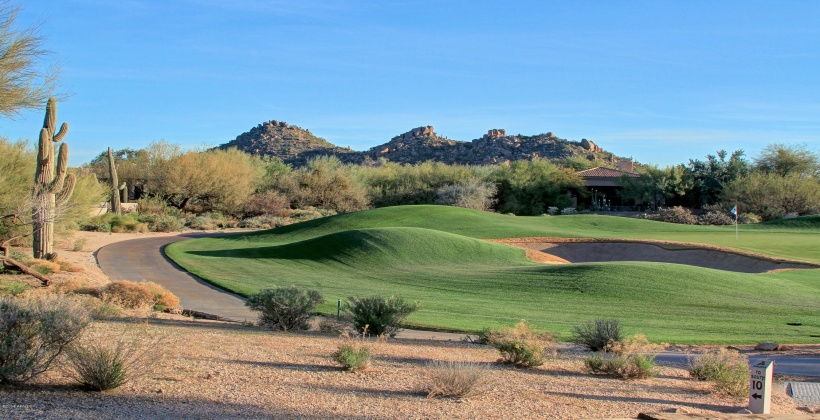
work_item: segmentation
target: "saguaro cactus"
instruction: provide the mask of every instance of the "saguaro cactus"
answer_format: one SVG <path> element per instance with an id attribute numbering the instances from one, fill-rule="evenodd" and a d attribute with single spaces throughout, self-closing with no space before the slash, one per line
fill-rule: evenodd
<path id="1" fill-rule="evenodd" d="M 108 150 L 109 170 L 111 189 L 110 211 L 117 215 L 121 215 L 121 199 L 120 192 L 125 190 L 125 183 L 119 185 L 116 166 L 113 155 L 112 149 L 109 146 Z"/>
<path id="2" fill-rule="evenodd" d="M 36 170 L 33 191 L 33 208 L 32 212 L 33 228 L 33 254 L 35 258 L 55 259 L 57 254 L 53 252 L 54 236 L 54 223 L 58 215 L 58 210 L 64 206 L 73 192 L 76 180 L 75 174 L 67 174 L 68 160 L 68 146 L 65 142 L 60 145 L 59 153 L 56 157 L 54 143 L 62 142 L 68 131 L 68 124 L 64 122 L 56 132 L 56 116 L 57 108 L 56 99 L 52 97 L 48 100 L 44 125 L 40 133 Z"/>

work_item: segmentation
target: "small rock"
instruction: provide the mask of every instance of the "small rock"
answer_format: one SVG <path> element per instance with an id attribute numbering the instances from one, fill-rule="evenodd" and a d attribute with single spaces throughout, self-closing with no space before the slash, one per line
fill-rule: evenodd
<path id="1" fill-rule="evenodd" d="M 750 410 L 746 409 L 742 409 L 738 411 L 737 410 L 737 414 L 753 414 Z"/>
<path id="2" fill-rule="evenodd" d="M 790 351 L 795 349 L 791 346 L 784 345 L 780 345 L 778 349 L 778 351 Z"/>
<path id="3" fill-rule="evenodd" d="M 735 346 L 731 346 L 731 345 L 726 347 L 727 350 L 731 350 L 740 352 L 741 350 L 741 349 Z"/>
<path id="4" fill-rule="evenodd" d="M 668 413 L 673 413 L 688 414 L 691 412 L 686 409 L 681 407 L 671 407 L 673 408 L 668 408 L 663 410 L 663 412 Z"/>
<path id="5" fill-rule="evenodd" d="M 762 342 L 763 343 L 758 343 L 754 348 L 755 350 L 764 351 L 776 351 L 778 350 L 780 346 L 778 343 Z"/>

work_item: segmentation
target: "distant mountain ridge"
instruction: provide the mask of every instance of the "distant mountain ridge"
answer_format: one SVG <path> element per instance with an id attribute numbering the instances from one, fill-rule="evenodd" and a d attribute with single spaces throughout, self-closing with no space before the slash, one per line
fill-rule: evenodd
<path id="1" fill-rule="evenodd" d="M 516 135 L 507 135 L 504 129 L 493 129 L 480 138 L 470 141 L 458 141 L 439 136 L 432 126 L 419 127 L 394 137 L 386 143 L 361 152 L 339 147 L 305 129 L 279 121 L 273 120 L 261 124 L 240 135 L 235 139 L 218 147 L 224 149 L 232 147 L 255 155 L 276 156 L 295 166 L 302 166 L 312 157 L 327 155 L 337 156 L 343 162 L 361 164 L 383 158 L 393 162 L 413 164 L 431 160 L 449 164 L 496 164 L 511 161 L 537 158 L 558 159 L 576 156 L 584 157 L 592 161 L 597 160 L 616 162 L 619 158 L 597 146 L 594 142 L 584 139 L 579 142 L 562 139 L 551 133 L 540 134 L 532 136 Z"/>

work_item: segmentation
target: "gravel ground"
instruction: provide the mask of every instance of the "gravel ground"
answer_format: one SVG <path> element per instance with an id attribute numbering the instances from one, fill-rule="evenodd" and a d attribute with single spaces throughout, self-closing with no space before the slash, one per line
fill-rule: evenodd
<path id="1" fill-rule="evenodd" d="M 677 408 L 693 413 L 733 413 L 745 407 L 747 401 L 713 394 L 709 384 L 690 380 L 683 369 L 662 368 L 658 376 L 650 380 L 626 381 L 584 374 L 581 359 L 576 353 L 560 354 L 541 367 L 528 370 L 517 369 L 496 363 L 498 352 L 488 347 L 465 343 L 422 340 L 394 340 L 369 342 L 375 358 L 368 370 L 356 373 L 340 370 L 331 359 L 340 339 L 326 334 L 272 332 L 239 325 L 162 315 L 162 318 L 139 321 L 115 319 L 96 322 L 89 333 L 96 339 L 115 340 L 124 334 L 159 338 L 160 345 L 150 348 L 150 372 L 117 390 L 102 393 L 82 391 L 59 371 L 48 372 L 24 388 L 0 387 L 0 418 L 214 418 L 263 418 L 267 417 L 336 418 L 590 418 L 634 417 L 640 412 L 654 412 Z M 464 400 L 428 398 L 424 392 L 430 361 L 474 361 L 486 368 L 488 383 L 481 395 Z M 772 412 L 784 414 L 804 413 L 776 386 Z"/>

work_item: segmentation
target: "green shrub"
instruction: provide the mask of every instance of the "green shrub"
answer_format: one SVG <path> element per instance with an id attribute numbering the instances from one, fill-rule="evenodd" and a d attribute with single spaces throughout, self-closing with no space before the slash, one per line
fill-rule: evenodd
<path id="1" fill-rule="evenodd" d="M 402 323 L 406 317 L 418 310 L 421 305 L 417 302 L 405 302 L 401 297 L 393 296 L 386 299 L 377 295 L 369 297 L 349 297 L 344 309 L 352 315 L 354 325 L 357 331 L 364 334 L 366 332 L 376 336 L 386 335 L 394 337 L 399 330 Z"/>
<path id="2" fill-rule="evenodd" d="M 10 280 L 11 281 L 0 281 L 0 295 L 7 295 L 16 296 L 21 294 L 27 290 L 28 290 L 32 287 L 27 283 Z"/>
<path id="3" fill-rule="evenodd" d="M 597 351 L 606 350 L 610 343 L 622 340 L 620 327 L 617 319 L 597 319 L 573 328 L 573 342 L 584 347 L 591 351 Z"/>
<path id="4" fill-rule="evenodd" d="M 194 217 L 187 220 L 186 224 L 189 228 L 199 230 L 212 230 L 216 228 L 216 224 L 211 218 L 199 216 L 198 217 Z"/>
<path id="5" fill-rule="evenodd" d="M 101 219 L 99 216 L 93 218 L 82 220 L 78 222 L 78 226 L 79 230 L 85 231 L 96 232 L 111 232 L 111 226 L 109 222 Z"/>
<path id="6" fill-rule="evenodd" d="M 501 357 L 500 361 L 507 364 L 512 364 L 517 367 L 524 368 L 536 367 L 543 364 L 547 351 L 551 350 L 551 346 L 555 339 L 554 335 L 548 332 L 535 330 L 532 325 L 523 320 L 512 328 L 506 327 L 495 330 L 491 330 L 485 334 L 486 342 L 500 351 Z"/>
<path id="7" fill-rule="evenodd" d="M 136 218 L 130 215 L 118 216 L 115 215 L 108 220 L 111 226 L 110 231 L 114 233 L 133 232 L 145 232 L 148 230 L 146 224 L 141 222 Z"/>
<path id="8" fill-rule="evenodd" d="M 43 297 L 31 300 L 7 296 L 0 297 L 0 352 L 0 383 L 19 383 L 24 382 L 47 370 L 52 362 L 62 353 L 67 346 L 77 338 L 90 321 L 88 310 L 79 302 L 63 295 L 44 295 Z"/>
<path id="9" fill-rule="evenodd" d="M 654 361 L 654 356 L 645 353 L 657 350 L 663 346 L 650 344 L 644 336 L 640 334 L 627 339 L 610 343 L 606 350 L 612 354 L 606 356 L 600 355 L 594 355 L 584 359 L 585 366 L 592 374 L 602 374 L 623 379 L 645 379 L 653 377 L 657 372 Z"/>
<path id="10" fill-rule="evenodd" d="M 353 340 L 346 340 L 339 344 L 336 352 L 334 352 L 332 356 L 334 360 L 346 369 L 352 371 L 365 369 L 369 362 L 371 355 L 369 348 L 360 343 L 358 343 Z"/>
<path id="11" fill-rule="evenodd" d="M 691 377 L 698 380 L 714 382 L 719 391 L 735 397 L 741 397 L 749 394 L 749 379 L 750 371 L 746 357 L 735 351 L 721 348 L 715 350 L 707 351 L 696 356 L 690 363 L 689 373 Z"/>
<path id="12" fill-rule="evenodd" d="M 174 232 L 182 230 L 183 227 L 177 217 L 163 214 L 157 215 L 139 215 L 139 221 L 144 222 L 148 224 L 148 229 L 153 232 Z"/>
<path id="13" fill-rule="evenodd" d="M 86 242 L 86 238 L 80 238 L 75 240 L 72 247 L 72 251 L 77 252 L 82 251 L 83 248 Z"/>
<path id="14" fill-rule="evenodd" d="M 676 206 L 671 208 L 664 208 L 659 210 L 656 214 L 647 216 L 649 219 L 663 222 L 683 224 L 697 224 L 697 218 L 691 214 L 689 210 L 680 206 Z"/>
<path id="15" fill-rule="evenodd" d="M 474 363 L 460 362 L 433 362 L 427 365 L 427 371 L 428 383 L 425 389 L 428 397 L 436 397 L 465 398 L 481 394 L 484 390 L 487 380 L 486 369 Z"/>
<path id="16" fill-rule="evenodd" d="M 323 297 L 315 290 L 307 290 L 294 287 L 280 287 L 263 290 L 256 294 L 250 296 L 246 302 L 246 306 L 255 311 L 260 311 L 259 324 L 275 329 L 287 331 L 294 329 L 309 329 L 308 321 L 316 306 L 324 302 Z"/>
<path id="17" fill-rule="evenodd" d="M 599 374 L 603 374 L 624 379 L 645 379 L 653 377 L 656 373 L 654 361 L 654 356 L 649 355 L 635 354 L 627 356 L 619 354 L 606 357 L 599 355 L 595 355 L 584 359 L 585 366 L 592 373 Z"/>
<path id="18" fill-rule="evenodd" d="M 88 389 L 96 391 L 103 391 L 114 389 L 147 372 L 149 365 L 149 360 L 156 361 L 157 353 L 155 346 L 158 342 L 144 340 L 143 334 L 134 334 L 129 332 L 127 340 L 125 334 L 118 340 L 111 340 L 105 337 L 95 337 L 73 343 L 66 351 L 66 365 L 62 368 L 66 374 Z"/>
<path id="19" fill-rule="evenodd" d="M 739 214 L 738 219 L 739 224 L 754 224 L 759 223 L 763 220 L 758 214 L 748 212 L 750 213 L 743 213 Z"/>

